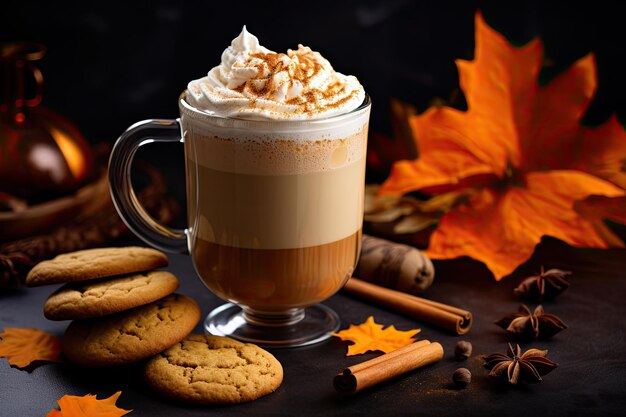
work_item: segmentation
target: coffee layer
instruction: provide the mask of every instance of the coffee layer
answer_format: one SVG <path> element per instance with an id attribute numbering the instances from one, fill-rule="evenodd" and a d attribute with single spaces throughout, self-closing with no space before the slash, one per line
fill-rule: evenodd
<path id="1" fill-rule="evenodd" d="M 192 257 L 202 279 L 210 290 L 225 300 L 235 302 L 264 313 L 283 312 L 289 308 L 299 308 L 315 304 L 331 296 L 343 286 L 352 273 L 360 252 L 361 230 L 343 239 L 323 245 L 304 248 L 272 250 L 239 248 L 221 245 L 202 239 L 197 239 L 193 248 Z"/>

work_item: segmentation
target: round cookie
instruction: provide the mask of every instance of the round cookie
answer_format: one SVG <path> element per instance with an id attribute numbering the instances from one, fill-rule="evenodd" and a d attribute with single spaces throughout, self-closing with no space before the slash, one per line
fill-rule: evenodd
<path id="1" fill-rule="evenodd" d="M 200 309 L 194 299 L 178 294 L 172 294 L 162 299 L 134 309 L 107 316 L 91 319 L 73 321 L 69 326 L 62 340 L 62 351 L 69 360 L 77 364 L 94 367 L 115 366 L 134 362 L 149 357 L 170 347 L 182 340 L 191 332 L 200 319 Z"/>
<path id="2" fill-rule="evenodd" d="M 49 296 L 44 305 L 44 316 L 51 320 L 67 320 L 82 319 L 102 316 L 126 310 L 152 302 L 173 293 L 180 285 L 175 275 L 165 271 L 153 271 L 149 272 L 117 277 L 111 279 L 70 284 L 65 285 Z"/>
<path id="3" fill-rule="evenodd" d="M 140 247 L 122 247 L 120 248 L 100 248 L 84 250 L 60 255 L 51 260 L 43 261 L 36 265 L 28 274 L 26 280 L 26 286 L 36 286 L 63 283 L 68 283 L 150 270 L 166 266 L 168 262 L 167 255 L 155 249 Z"/>
<path id="4" fill-rule="evenodd" d="M 272 354 L 253 344 L 243 343 L 226 337 L 192 334 L 167 350 L 156 355 L 146 363 L 144 374 L 148 384 L 157 392 L 178 401 L 208 405 L 233 404 L 251 401 L 275 391 L 281 384 L 283 377 L 283 370 L 281 364 Z"/>

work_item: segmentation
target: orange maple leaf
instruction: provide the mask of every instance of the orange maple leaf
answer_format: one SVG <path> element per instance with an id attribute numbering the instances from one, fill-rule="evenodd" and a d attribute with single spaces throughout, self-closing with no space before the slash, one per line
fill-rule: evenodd
<path id="1" fill-rule="evenodd" d="M 365 322 L 359 325 L 355 325 L 351 324 L 348 329 L 343 330 L 333 334 L 345 341 L 351 341 L 355 343 L 348 346 L 348 350 L 346 356 L 350 356 L 364 353 L 368 351 L 374 351 L 378 350 L 387 353 L 412 343 L 416 340 L 411 338 L 422 330 L 420 329 L 414 329 L 407 331 L 402 331 L 398 330 L 392 325 L 383 330 L 383 325 L 375 323 L 373 316 L 370 316 Z"/>
<path id="2" fill-rule="evenodd" d="M 584 200 L 575 202 L 574 209 L 584 217 L 592 221 L 598 233 L 603 236 L 607 242 L 613 242 L 612 247 L 619 247 L 622 242 L 618 237 L 616 241 L 611 240 L 616 238 L 611 233 L 605 235 L 607 228 L 604 222 L 605 218 L 618 223 L 626 224 L 626 196 L 609 198 L 604 196 L 593 195 Z"/>
<path id="3" fill-rule="evenodd" d="M 580 119 L 589 105 L 597 86 L 594 55 L 586 55 L 545 86 L 539 86 L 537 79 L 543 53 L 541 42 L 537 38 L 522 47 L 515 47 L 485 23 L 478 12 L 475 19 L 475 57 L 473 61 L 457 60 L 461 85 L 469 105 L 466 112 L 446 107 L 432 107 L 422 114 L 411 118 L 412 129 L 421 154 L 416 161 L 396 161 L 390 176 L 381 188 L 381 193 L 396 194 L 418 191 L 433 194 L 471 188 L 478 190 L 465 203 L 445 214 L 430 239 L 427 253 L 434 259 L 448 259 L 469 256 L 485 263 L 497 280 L 513 272 L 516 267 L 527 260 L 544 234 L 556 237 L 574 246 L 603 248 L 624 245 L 600 220 L 583 218 L 574 208 L 575 202 L 596 194 L 609 198 L 623 196 L 626 185 L 626 133 L 614 116 L 602 127 L 593 129 L 580 126 Z"/>
<path id="4" fill-rule="evenodd" d="M 582 201 L 576 202 L 575 207 L 576 210 L 589 218 L 598 217 L 606 218 L 616 222 L 626 224 L 626 212 L 623 210 L 626 205 L 626 197 L 620 197 L 610 198 L 594 195 Z"/>
<path id="5" fill-rule="evenodd" d="M 3 333 L 0 334 L 0 357 L 7 357 L 9 365 L 14 365 L 20 368 L 25 368 L 34 361 L 40 361 L 61 362 L 59 355 L 61 350 L 59 338 L 43 331 L 33 328 L 5 328 Z"/>
<path id="6" fill-rule="evenodd" d="M 48 413 L 46 417 L 121 417 L 131 412 L 133 410 L 125 410 L 118 408 L 115 404 L 121 394 L 121 390 L 116 393 L 107 399 L 97 400 L 95 395 L 88 394 L 84 396 L 79 396 L 65 395 L 57 401 L 60 410 L 53 409 Z"/>

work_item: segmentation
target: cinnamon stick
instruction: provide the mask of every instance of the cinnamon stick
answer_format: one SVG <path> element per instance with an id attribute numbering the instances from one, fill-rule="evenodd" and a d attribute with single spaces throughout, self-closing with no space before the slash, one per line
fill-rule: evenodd
<path id="1" fill-rule="evenodd" d="M 426 340 L 422 340 L 378 357 L 355 365 L 345 369 L 343 372 L 335 376 L 333 383 L 335 388 L 339 393 L 347 395 L 355 393 L 377 384 L 388 380 L 415 369 L 437 362 L 442 359 L 444 354 L 442 346 L 438 343 L 431 343 Z"/>
<path id="2" fill-rule="evenodd" d="M 356 278 L 350 278 L 344 287 L 343 290 L 350 294 L 379 305 L 401 313 L 418 320 L 426 322 L 445 329 L 460 335 L 465 334 L 470 330 L 472 323 L 472 314 L 468 311 L 459 308 L 390 289 L 366 282 Z"/>

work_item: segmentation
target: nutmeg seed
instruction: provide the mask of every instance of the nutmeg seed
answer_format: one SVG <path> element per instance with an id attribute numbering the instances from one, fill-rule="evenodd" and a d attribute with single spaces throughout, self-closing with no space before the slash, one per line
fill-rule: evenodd
<path id="1" fill-rule="evenodd" d="M 455 347 L 455 358 L 459 361 L 465 360 L 469 358 L 471 356 L 472 352 L 472 345 L 470 342 L 466 341 L 458 341 Z"/>
<path id="2" fill-rule="evenodd" d="M 465 388 L 471 381 L 471 372 L 466 368 L 458 368 L 453 374 L 452 378 L 455 385 L 460 388 Z"/>

